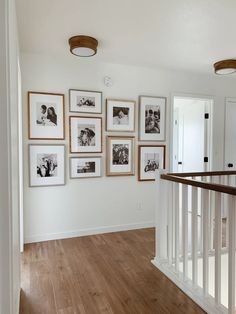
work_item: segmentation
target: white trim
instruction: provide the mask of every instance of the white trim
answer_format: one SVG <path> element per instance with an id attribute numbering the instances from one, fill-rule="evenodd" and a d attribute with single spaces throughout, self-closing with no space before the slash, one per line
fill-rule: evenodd
<path id="1" fill-rule="evenodd" d="M 170 266 L 168 266 L 167 261 L 163 260 L 159 260 L 155 257 L 152 261 L 152 264 L 156 267 L 163 273 L 173 282 L 189 297 L 196 303 L 205 311 L 209 314 L 225 314 L 227 313 L 227 309 L 223 306 L 222 305 L 216 306 L 214 302 L 214 300 L 211 296 L 207 297 L 204 297 L 201 288 L 194 288 L 191 282 L 191 281 L 184 280 L 179 277 L 177 273 L 174 272 Z"/>
<path id="2" fill-rule="evenodd" d="M 227 107 L 227 103 L 234 102 L 232 103 L 236 103 L 236 97 L 226 97 L 224 103 L 224 135 L 223 152 L 223 160 L 224 162 L 223 169 L 226 170 L 224 171 L 229 170 L 227 166 L 226 159 L 226 117 Z"/>
<path id="3" fill-rule="evenodd" d="M 117 232 L 122 231 L 132 230 L 148 228 L 153 228 L 156 222 L 152 221 L 148 221 L 150 222 L 134 223 L 119 225 L 107 226 L 91 228 L 82 229 L 64 232 L 56 233 L 50 233 L 42 234 L 27 236 L 25 238 L 25 243 L 30 243 L 46 241 L 51 240 L 63 239 L 76 237 L 92 235 L 107 233 Z"/>
<path id="4" fill-rule="evenodd" d="M 208 171 L 212 170 L 213 156 L 213 114 L 215 99 L 215 97 L 210 95 L 185 93 L 176 92 L 172 92 L 171 94 L 170 101 L 170 113 L 169 134 L 169 164 L 170 172 L 173 171 L 173 136 L 174 110 L 174 99 L 175 97 L 184 98 L 190 98 L 204 100 L 204 99 L 209 100 L 211 100 L 210 108 L 209 112 L 210 116 L 209 123 L 209 132 L 208 136 L 209 140 L 208 147 L 209 145 L 209 158 L 208 167 L 209 167 Z"/>

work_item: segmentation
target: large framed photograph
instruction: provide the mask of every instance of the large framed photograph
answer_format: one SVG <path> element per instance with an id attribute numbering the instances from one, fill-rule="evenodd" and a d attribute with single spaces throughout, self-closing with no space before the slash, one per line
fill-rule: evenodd
<path id="1" fill-rule="evenodd" d="M 40 145 L 30 144 L 29 147 L 29 173 L 30 185 L 31 187 L 42 186 L 50 186 L 65 185 L 65 145 Z"/>
<path id="2" fill-rule="evenodd" d="M 70 153 L 102 153 L 102 118 L 98 117 L 86 117 L 70 116 Z"/>
<path id="3" fill-rule="evenodd" d="M 134 132 L 135 130 L 135 101 L 125 100 L 111 99 L 107 99 L 106 104 L 106 127 L 107 131 L 115 131 Z"/>
<path id="4" fill-rule="evenodd" d="M 73 157 L 71 158 L 70 159 L 70 176 L 72 179 L 75 178 L 89 178 L 100 177 L 101 175 L 101 157 Z"/>
<path id="5" fill-rule="evenodd" d="M 111 136 L 107 136 L 107 168 L 106 170 L 107 176 L 115 176 L 134 175 L 134 168 L 135 170 L 134 163 L 134 137 L 125 137 Z"/>
<path id="6" fill-rule="evenodd" d="M 139 145 L 138 158 L 138 180 L 141 181 L 154 181 L 155 179 L 155 170 L 160 169 L 165 169 L 165 145 Z"/>
<path id="7" fill-rule="evenodd" d="M 64 113 L 64 94 L 57 94 L 41 92 L 33 92 L 29 91 L 28 94 L 28 129 L 29 139 L 34 140 L 63 140 L 65 137 L 64 124 L 65 120 Z"/>
<path id="8" fill-rule="evenodd" d="M 98 113 L 96 114 L 102 113 L 102 92 L 96 91 L 86 91 L 82 90 L 70 89 L 69 91 L 70 111 L 70 112 L 87 113 Z"/>
<path id="9" fill-rule="evenodd" d="M 166 115 L 166 99 L 167 98 L 163 97 L 139 96 L 139 115 L 140 113 L 139 122 L 140 129 L 139 132 L 139 139 L 145 141 L 165 141 Z"/>

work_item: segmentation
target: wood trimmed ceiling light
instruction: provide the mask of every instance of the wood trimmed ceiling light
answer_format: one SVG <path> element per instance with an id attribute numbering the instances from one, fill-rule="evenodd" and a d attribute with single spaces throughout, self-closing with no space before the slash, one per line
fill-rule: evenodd
<path id="1" fill-rule="evenodd" d="M 70 50 L 72 54 L 73 54 L 80 57 L 89 57 L 94 56 L 97 52 L 98 41 L 94 38 L 89 36 L 81 35 L 77 35 L 79 36 L 74 36 L 69 39 Z"/>
<path id="2" fill-rule="evenodd" d="M 236 60 L 234 59 L 229 59 L 227 60 L 223 60 L 215 63 L 214 65 L 215 73 L 221 75 L 223 75 L 232 74 L 236 72 Z"/>

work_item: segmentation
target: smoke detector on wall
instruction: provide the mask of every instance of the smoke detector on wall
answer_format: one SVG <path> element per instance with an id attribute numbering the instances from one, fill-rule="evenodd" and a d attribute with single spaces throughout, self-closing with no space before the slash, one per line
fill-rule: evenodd
<path id="1" fill-rule="evenodd" d="M 106 87 L 112 87 L 113 85 L 113 81 L 111 77 L 107 76 L 105 76 L 104 79 L 104 83 Z"/>

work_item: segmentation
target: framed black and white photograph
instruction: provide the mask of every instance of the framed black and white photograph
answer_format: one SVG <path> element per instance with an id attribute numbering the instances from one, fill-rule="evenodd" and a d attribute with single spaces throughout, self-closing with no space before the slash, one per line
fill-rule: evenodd
<path id="1" fill-rule="evenodd" d="M 134 168 L 135 170 L 134 163 L 134 137 L 123 137 L 111 136 L 107 136 L 107 176 L 115 176 L 134 175 Z"/>
<path id="2" fill-rule="evenodd" d="M 64 131 L 64 94 L 57 94 L 41 92 L 28 92 L 28 129 L 29 139 L 36 140 L 45 140 L 43 139 L 52 140 L 62 140 L 65 138 Z"/>
<path id="3" fill-rule="evenodd" d="M 29 147 L 29 171 L 30 185 L 31 187 L 42 186 L 48 186 L 65 185 L 65 145 L 38 145 L 30 144 Z"/>
<path id="4" fill-rule="evenodd" d="M 167 98 L 163 97 L 140 96 L 139 99 L 139 139 L 145 141 L 165 141 L 166 116 L 166 99 Z"/>
<path id="5" fill-rule="evenodd" d="M 138 180 L 141 181 L 154 181 L 155 179 L 155 171 L 158 169 L 165 169 L 165 145 L 139 145 L 138 158 Z"/>
<path id="6" fill-rule="evenodd" d="M 106 105 L 106 127 L 107 131 L 115 131 L 134 132 L 135 130 L 135 101 L 128 100 L 108 99 L 107 98 Z"/>
<path id="7" fill-rule="evenodd" d="M 82 90 L 70 89 L 69 92 L 70 108 L 70 112 L 87 113 L 98 113 L 96 114 L 102 113 L 102 92 L 96 91 L 86 91 Z"/>
<path id="8" fill-rule="evenodd" d="M 100 177 L 101 175 L 101 157 L 73 157 L 71 158 L 70 159 L 70 176 L 72 179 L 75 178 L 89 178 Z"/>
<path id="9" fill-rule="evenodd" d="M 98 117 L 86 117 L 70 116 L 70 153 L 102 153 L 102 118 Z"/>

